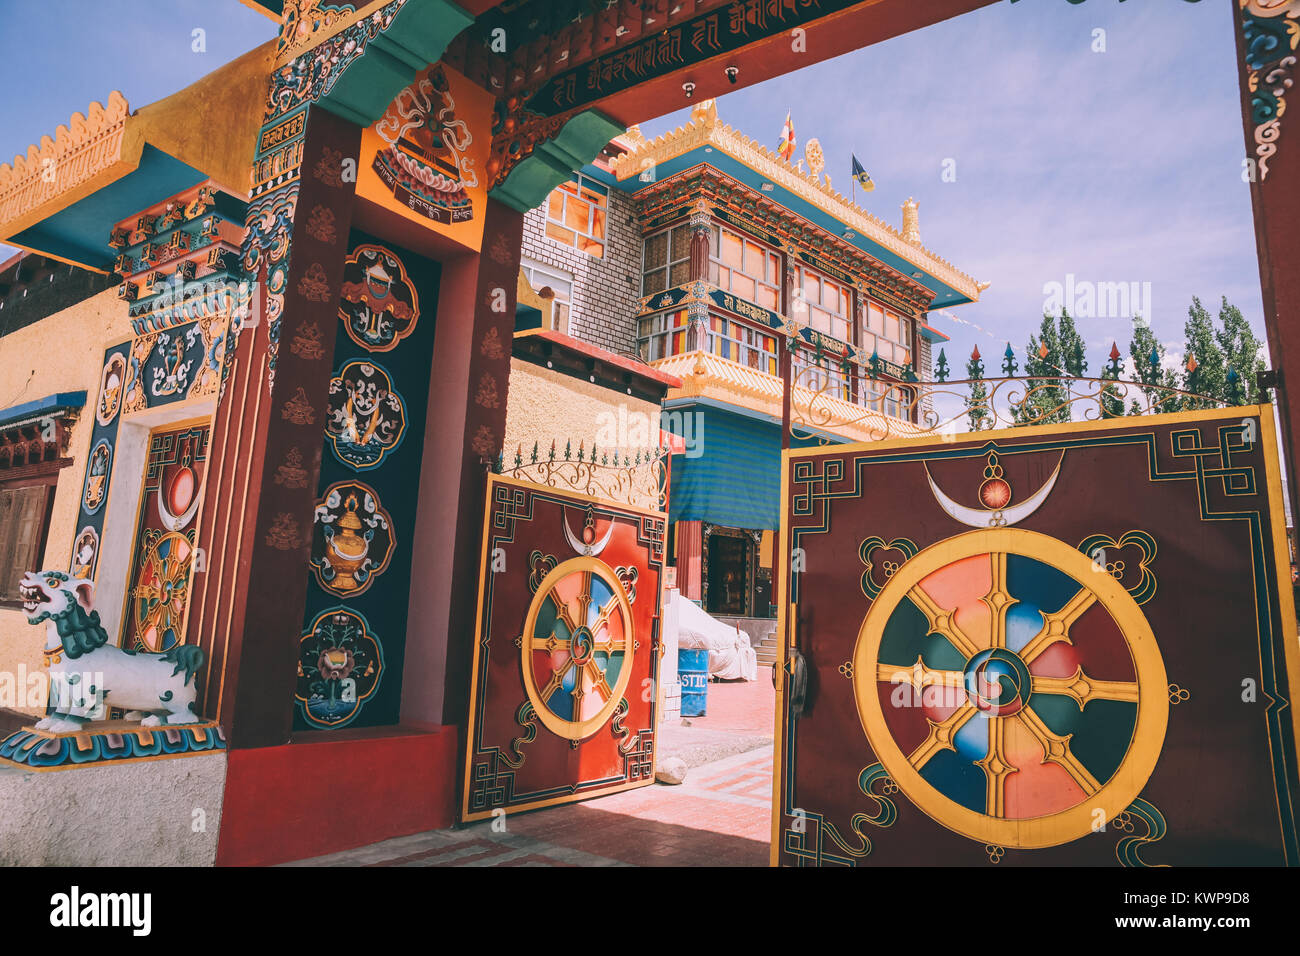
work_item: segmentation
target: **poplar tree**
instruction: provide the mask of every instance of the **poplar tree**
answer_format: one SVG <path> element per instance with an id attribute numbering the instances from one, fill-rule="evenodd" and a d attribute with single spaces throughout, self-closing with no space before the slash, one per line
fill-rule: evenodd
<path id="1" fill-rule="evenodd" d="M 1225 381 L 1225 391 L 1222 397 L 1229 402 L 1237 401 L 1254 402 L 1258 393 L 1257 381 L 1259 373 L 1265 369 L 1265 364 L 1260 355 L 1262 344 L 1256 337 L 1239 309 L 1228 302 L 1225 295 L 1221 300 L 1219 319 L 1222 328 L 1215 331 L 1215 339 L 1223 353 L 1226 368 L 1234 370 L 1239 378 L 1240 390 L 1236 396 L 1230 394 Z"/>
<path id="2" fill-rule="evenodd" d="M 1218 343 L 1212 318 L 1197 297 L 1193 297 L 1185 327 L 1185 361 L 1182 385 L 1183 390 L 1206 398 L 1184 398 L 1184 405 L 1189 408 L 1214 407 L 1214 399 L 1225 399 L 1227 388 L 1227 370 L 1223 352 Z"/>
<path id="3" fill-rule="evenodd" d="M 1131 401 L 1128 414 L 1136 415 L 1177 411 L 1181 403 L 1177 396 L 1161 389 L 1177 389 L 1177 377 L 1173 371 L 1163 367 L 1164 350 L 1150 326 L 1141 316 L 1135 316 L 1133 323 L 1133 335 L 1130 342 L 1129 351 L 1137 378 L 1143 383 L 1143 390 L 1147 400 L 1145 405 L 1135 397 Z M 1157 361 L 1151 362 L 1154 354 Z"/>
<path id="4" fill-rule="evenodd" d="M 1061 380 L 1084 375 L 1087 367 L 1083 341 L 1068 310 L 1062 309 L 1060 317 L 1044 314 L 1038 335 L 1030 337 L 1025 353 L 1026 397 L 1015 418 L 1020 424 L 1065 422 L 1070 420 L 1069 382 Z"/>

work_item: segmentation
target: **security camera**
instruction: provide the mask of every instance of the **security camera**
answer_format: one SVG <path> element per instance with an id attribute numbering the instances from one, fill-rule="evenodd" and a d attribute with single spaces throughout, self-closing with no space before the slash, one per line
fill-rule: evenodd
<path id="1" fill-rule="evenodd" d="M 687 98 L 691 98 L 696 87 L 695 83 L 691 81 L 687 81 L 682 84 L 682 88 Z"/>
<path id="2" fill-rule="evenodd" d="M 739 70 L 737 66 L 731 65 L 726 67 L 724 72 L 730 84 L 735 85 L 737 82 Z"/>

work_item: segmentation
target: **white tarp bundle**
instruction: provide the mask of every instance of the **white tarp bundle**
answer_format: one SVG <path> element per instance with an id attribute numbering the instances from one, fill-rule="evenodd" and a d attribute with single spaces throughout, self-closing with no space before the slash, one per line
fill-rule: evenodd
<path id="1" fill-rule="evenodd" d="M 757 659 L 748 634 L 735 626 L 716 620 L 691 600 L 681 597 L 679 592 L 673 592 L 678 605 L 678 645 L 680 649 L 708 649 L 709 675 L 725 679 L 757 680 Z"/>

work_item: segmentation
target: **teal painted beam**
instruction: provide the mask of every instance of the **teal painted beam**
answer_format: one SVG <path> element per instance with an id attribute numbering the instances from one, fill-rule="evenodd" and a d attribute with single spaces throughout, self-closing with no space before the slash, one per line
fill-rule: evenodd
<path id="1" fill-rule="evenodd" d="M 552 190 L 594 159 L 610 140 L 626 131 L 623 126 L 599 111 L 593 109 L 574 115 L 554 138 L 538 145 L 530 156 L 518 163 L 508 175 L 505 181 L 490 192 L 488 196 L 522 213 L 541 205 Z"/>
<path id="2" fill-rule="evenodd" d="M 367 128 L 382 115 L 397 94 L 408 85 L 419 70 L 441 59 L 449 43 L 474 21 L 474 17 L 450 0 L 408 0 L 385 32 L 369 42 L 361 55 L 351 63 L 319 105 L 327 111 Z"/>

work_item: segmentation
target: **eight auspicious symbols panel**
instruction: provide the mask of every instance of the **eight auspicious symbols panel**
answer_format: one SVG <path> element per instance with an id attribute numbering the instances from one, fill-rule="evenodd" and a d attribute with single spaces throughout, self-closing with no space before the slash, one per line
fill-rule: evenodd
<path id="1" fill-rule="evenodd" d="M 772 860 L 785 865 L 929 864 L 1028 865 L 1296 864 L 1296 716 L 1289 697 L 1300 666 L 1271 409 L 1266 406 L 981 433 L 965 441 L 911 440 L 792 452 L 785 462 L 785 527 L 800 564 L 783 598 L 783 626 L 795 634 L 782 665 L 788 676 L 779 714 Z"/>
<path id="2" fill-rule="evenodd" d="M 356 231 L 350 238 L 329 382 L 328 408 L 322 422 L 324 444 L 312 531 L 308 592 L 297 666 L 295 728 L 313 730 L 398 723 L 410 583 L 411 554 L 420 543 L 412 538 L 416 511 L 438 288 L 438 265 Z M 306 448 L 285 448 L 274 480 L 300 488 Z M 322 330 L 308 326 L 288 347 L 299 355 L 326 360 L 318 341 Z"/>
<path id="3" fill-rule="evenodd" d="M 590 797 L 652 782 L 654 767 L 654 715 L 658 702 L 659 616 L 666 516 L 494 475 L 489 484 L 467 749 L 462 819 L 478 819 L 500 809 L 519 810 Z"/>
<path id="4" fill-rule="evenodd" d="M 202 496 L 210 428 L 205 424 L 155 430 L 150 436 L 129 586 L 121 647 L 153 653 L 165 651 L 185 641 L 185 627 L 193 574 L 196 570 L 197 515 Z"/>

